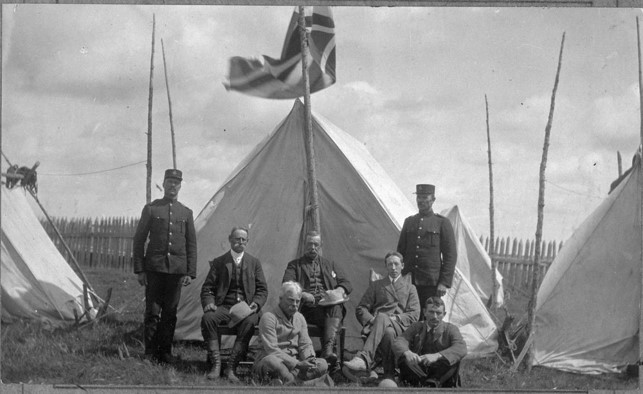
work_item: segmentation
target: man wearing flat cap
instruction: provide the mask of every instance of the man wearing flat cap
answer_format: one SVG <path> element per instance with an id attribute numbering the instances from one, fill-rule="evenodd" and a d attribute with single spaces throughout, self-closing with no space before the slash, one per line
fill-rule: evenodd
<path id="1" fill-rule="evenodd" d="M 416 202 L 420 213 L 405 219 L 398 242 L 397 251 L 403 255 L 405 264 L 403 274 L 411 273 L 413 281 L 418 293 L 420 305 L 424 305 L 427 298 L 433 296 L 443 297 L 452 284 L 457 258 L 457 251 L 454 232 L 450 221 L 444 216 L 434 213 L 432 207 L 435 200 L 435 186 L 428 184 L 417 184 L 416 189 Z"/>
<path id="2" fill-rule="evenodd" d="M 172 342 L 177 319 L 176 315 L 182 287 L 189 285 L 196 276 L 197 248 L 193 212 L 177 200 L 182 180 L 182 171 L 168 168 L 165 172 L 163 185 L 164 197 L 145 205 L 133 239 L 133 248 L 134 268 L 139 284 L 145 287 L 144 341 L 146 358 L 165 363 L 172 362 Z M 149 237 L 149 242 L 146 249 L 145 244 Z"/>

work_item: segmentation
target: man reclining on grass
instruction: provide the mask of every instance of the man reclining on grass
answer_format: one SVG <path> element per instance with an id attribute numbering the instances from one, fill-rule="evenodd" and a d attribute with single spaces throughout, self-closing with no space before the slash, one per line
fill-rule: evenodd
<path id="1" fill-rule="evenodd" d="M 467 348 L 459 330 L 455 325 L 443 321 L 445 314 L 445 305 L 440 297 L 434 296 L 427 298 L 423 312 L 425 320 L 413 324 L 401 335 L 394 340 L 392 348 L 400 370 L 400 381 L 407 385 L 426 387 L 459 387 L 459 363 L 467 355 Z"/>

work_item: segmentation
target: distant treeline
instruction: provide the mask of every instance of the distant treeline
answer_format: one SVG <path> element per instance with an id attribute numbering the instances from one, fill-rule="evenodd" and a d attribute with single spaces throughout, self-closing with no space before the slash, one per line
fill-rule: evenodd
<path id="1" fill-rule="evenodd" d="M 54 218 L 52 220 L 62 235 L 80 266 L 117 269 L 133 272 L 132 251 L 132 240 L 139 218 L 129 217 L 93 218 Z M 494 242 L 494 252 L 489 255 L 497 261 L 499 270 L 504 278 L 503 283 L 507 289 L 523 292 L 527 295 L 533 272 L 533 261 L 536 249 L 534 240 L 523 240 L 507 237 L 498 237 Z M 542 277 L 562 245 L 562 242 L 551 241 L 541 243 Z M 71 259 L 59 238 L 48 221 L 43 220 L 43 226 L 61 253 L 67 260 Z M 489 238 L 480 237 L 480 241 L 489 254 Z"/>

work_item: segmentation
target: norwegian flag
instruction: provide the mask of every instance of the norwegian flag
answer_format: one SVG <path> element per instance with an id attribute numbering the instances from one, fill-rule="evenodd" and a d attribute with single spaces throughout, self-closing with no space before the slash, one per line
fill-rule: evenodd
<path id="1" fill-rule="evenodd" d="M 227 90 L 234 90 L 246 94 L 259 97 L 274 99 L 290 99 L 303 96 L 304 90 L 301 61 L 302 61 L 299 30 L 298 29 L 299 10 L 295 7 L 288 29 L 280 59 L 275 59 L 264 55 L 262 60 L 254 58 L 232 57 L 230 61 L 228 80 L 223 83 Z M 331 85 L 336 82 L 335 65 L 335 58 L 336 54 L 334 28 L 334 23 L 330 7 L 313 6 L 315 7 L 304 7 L 306 26 L 310 33 L 309 45 L 310 55 L 308 68 L 310 92 L 314 93 Z"/>

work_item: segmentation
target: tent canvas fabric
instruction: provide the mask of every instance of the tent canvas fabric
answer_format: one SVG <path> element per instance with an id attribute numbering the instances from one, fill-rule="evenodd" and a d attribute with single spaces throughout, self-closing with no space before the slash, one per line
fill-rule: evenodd
<path id="1" fill-rule="evenodd" d="M 244 225 L 250 227 L 247 251 L 261 260 L 270 293 L 265 309 L 276 306 L 281 282 L 287 263 L 297 257 L 305 216 L 307 175 L 303 133 L 306 108 L 296 99 L 292 110 L 268 137 L 263 141 L 239 164 L 196 218 L 198 251 L 197 279 L 183 291 L 179 306 L 175 340 L 201 340 L 200 321 L 203 313 L 200 303 L 200 290 L 209 269 L 209 261 L 229 250 L 228 235 L 233 226 Z M 347 345 L 362 343 L 359 334 L 361 328 L 355 317 L 355 308 L 368 286 L 370 269 L 385 272 L 383 257 L 389 251 L 395 249 L 404 218 L 414 213 L 414 207 L 362 144 L 321 116 L 313 113 L 313 123 L 323 255 L 341 265 L 353 286 L 344 323 L 347 328 Z M 495 325 L 481 303 L 460 304 L 462 298 L 458 297 L 458 316 L 462 316 L 459 310 L 465 311 L 466 320 L 461 324 L 484 320 L 484 325 L 476 326 L 476 339 L 468 342 L 470 354 L 478 354 L 474 349 L 482 348 L 489 349 L 497 347 Z M 459 289 L 475 294 L 467 281 Z"/>
<path id="2" fill-rule="evenodd" d="M 546 274 L 538 291 L 534 337 L 534 364 L 570 372 L 592 374 L 620 372 L 628 364 L 635 364 L 639 358 L 639 338 L 641 283 L 641 242 L 642 236 L 640 218 L 641 197 L 639 176 L 640 170 L 640 155 L 627 178 L 623 180 L 579 227 L 561 249 Z"/>
<path id="3" fill-rule="evenodd" d="M 468 220 L 463 216 L 459 207 L 455 204 L 453 207 L 444 210 L 440 213 L 449 219 L 453 227 L 456 240 L 458 257 L 457 262 L 457 267 L 463 276 L 467 278 L 482 301 L 486 306 L 493 291 L 492 267 L 491 260 L 483 245 L 481 244 Z M 501 307 L 504 302 L 503 278 L 496 267 L 495 279 L 496 283 L 496 295 L 493 299 L 495 308 Z"/>
<path id="4" fill-rule="evenodd" d="M 16 319 L 34 319 L 56 324 L 66 321 L 75 321 L 74 310 L 81 316 L 85 310 L 83 299 L 83 282 L 59 252 L 41 225 L 28 202 L 26 192 L 20 187 L 9 189 L 2 184 L 1 189 L 1 254 L 2 322 L 10 322 Z"/>

